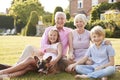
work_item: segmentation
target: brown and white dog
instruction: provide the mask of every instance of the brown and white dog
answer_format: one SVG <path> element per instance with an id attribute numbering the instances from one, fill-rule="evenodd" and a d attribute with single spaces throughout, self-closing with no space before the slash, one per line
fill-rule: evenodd
<path id="1" fill-rule="evenodd" d="M 36 61 L 37 69 L 38 67 L 38 72 L 40 72 L 42 74 L 47 74 L 45 75 L 50 74 L 56 74 L 60 72 L 65 72 L 65 68 L 70 64 L 73 63 L 64 58 L 60 59 L 56 65 L 52 66 L 49 65 L 50 62 L 52 58 L 52 56 L 50 56 L 46 59 L 45 60 L 41 59 L 40 59 L 36 56 L 34 56 L 34 58 Z"/>

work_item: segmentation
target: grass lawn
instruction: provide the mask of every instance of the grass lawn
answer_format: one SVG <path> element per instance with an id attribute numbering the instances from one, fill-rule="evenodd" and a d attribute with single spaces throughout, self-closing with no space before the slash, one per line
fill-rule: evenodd
<path id="1" fill-rule="evenodd" d="M 35 47 L 39 48 L 40 44 L 40 39 L 42 38 L 38 37 L 31 37 L 15 36 L 0 36 L 0 63 L 8 64 L 10 65 L 14 65 L 17 61 L 20 56 L 22 51 L 25 47 L 25 46 L 30 44 L 31 45 L 35 46 Z M 49 76 L 42 75 L 44 76 L 37 74 L 39 73 L 32 72 L 28 72 L 28 73 L 20 77 L 11 79 L 12 80 L 74 80 L 74 75 L 73 75 L 66 73 L 62 73 L 54 75 L 47 75 Z M 115 60 L 115 64 L 120 64 L 120 39 L 108 38 L 106 39 L 109 40 L 112 42 L 113 49 L 114 48 L 116 53 Z M 120 72 L 116 72 L 117 73 L 108 79 L 110 80 L 120 80 Z M 89 79 L 85 79 L 83 80 L 87 80 Z"/>

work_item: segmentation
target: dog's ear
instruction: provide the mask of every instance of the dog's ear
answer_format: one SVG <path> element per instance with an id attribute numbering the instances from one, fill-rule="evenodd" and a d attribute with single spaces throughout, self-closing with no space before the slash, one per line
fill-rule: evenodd
<path id="1" fill-rule="evenodd" d="M 49 56 L 46 60 L 47 64 L 48 63 L 51 61 L 52 57 L 53 56 Z"/>
<path id="2" fill-rule="evenodd" d="M 35 61 L 38 61 L 40 59 L 36 56 L 34 56 Z"/>

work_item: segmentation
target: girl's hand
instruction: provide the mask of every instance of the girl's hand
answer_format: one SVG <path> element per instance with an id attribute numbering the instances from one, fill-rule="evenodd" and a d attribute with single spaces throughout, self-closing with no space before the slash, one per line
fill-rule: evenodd
<path id="1" fill-rule="evenodd" d="M 57 62 L 54 60 L 50 62 L 49 65 L 52 66 L 56 65 Z"/>
<path id="2" fill-rule="evenodd" d="M 57 54 L 57 50 L 56 50 L 52 48 L 49 48 L 45 50 L 45 52 L 49 52 Z"/>

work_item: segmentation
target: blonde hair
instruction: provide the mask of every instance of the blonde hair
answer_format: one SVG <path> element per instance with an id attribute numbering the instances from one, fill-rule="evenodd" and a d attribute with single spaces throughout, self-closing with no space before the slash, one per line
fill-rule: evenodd
<path id="1" fill-rule="evenodd" d="M 86 16 L 83 14 L 77 14 L 74 19 L 74 24 L 76 27 L 76 21 L 83 21 L 85 25 L 86 25 L 88 21 Z"/>
<path id="2" fill-rule="evenodd" d="M 52 32 L 57 32 L 57 38 L 56 43 L 59 42 L 60 42 L 60 36 L 58 30 L 54 29 L 51 29 L 48 34 L 48 43 L 51 44 L 50 40 L 49 39 L 49 34 Z"/>
<path id="3" fill-rule="evenodd" d="M 55 21 L 59 15 L 62 15 L 65 20 L 66 18 L 66 14 L 63 12 L 56 12 L 55 17 Z"/>
<path id="4" fill-rule="evenodd" d="M 104 29 L 100 26 L 95 26 L 91 29 L 90 33 L 91 37 L 93 34 L 96 34 L 100 36 L 104 36 L 105 38 L 105 33 Z"/>

